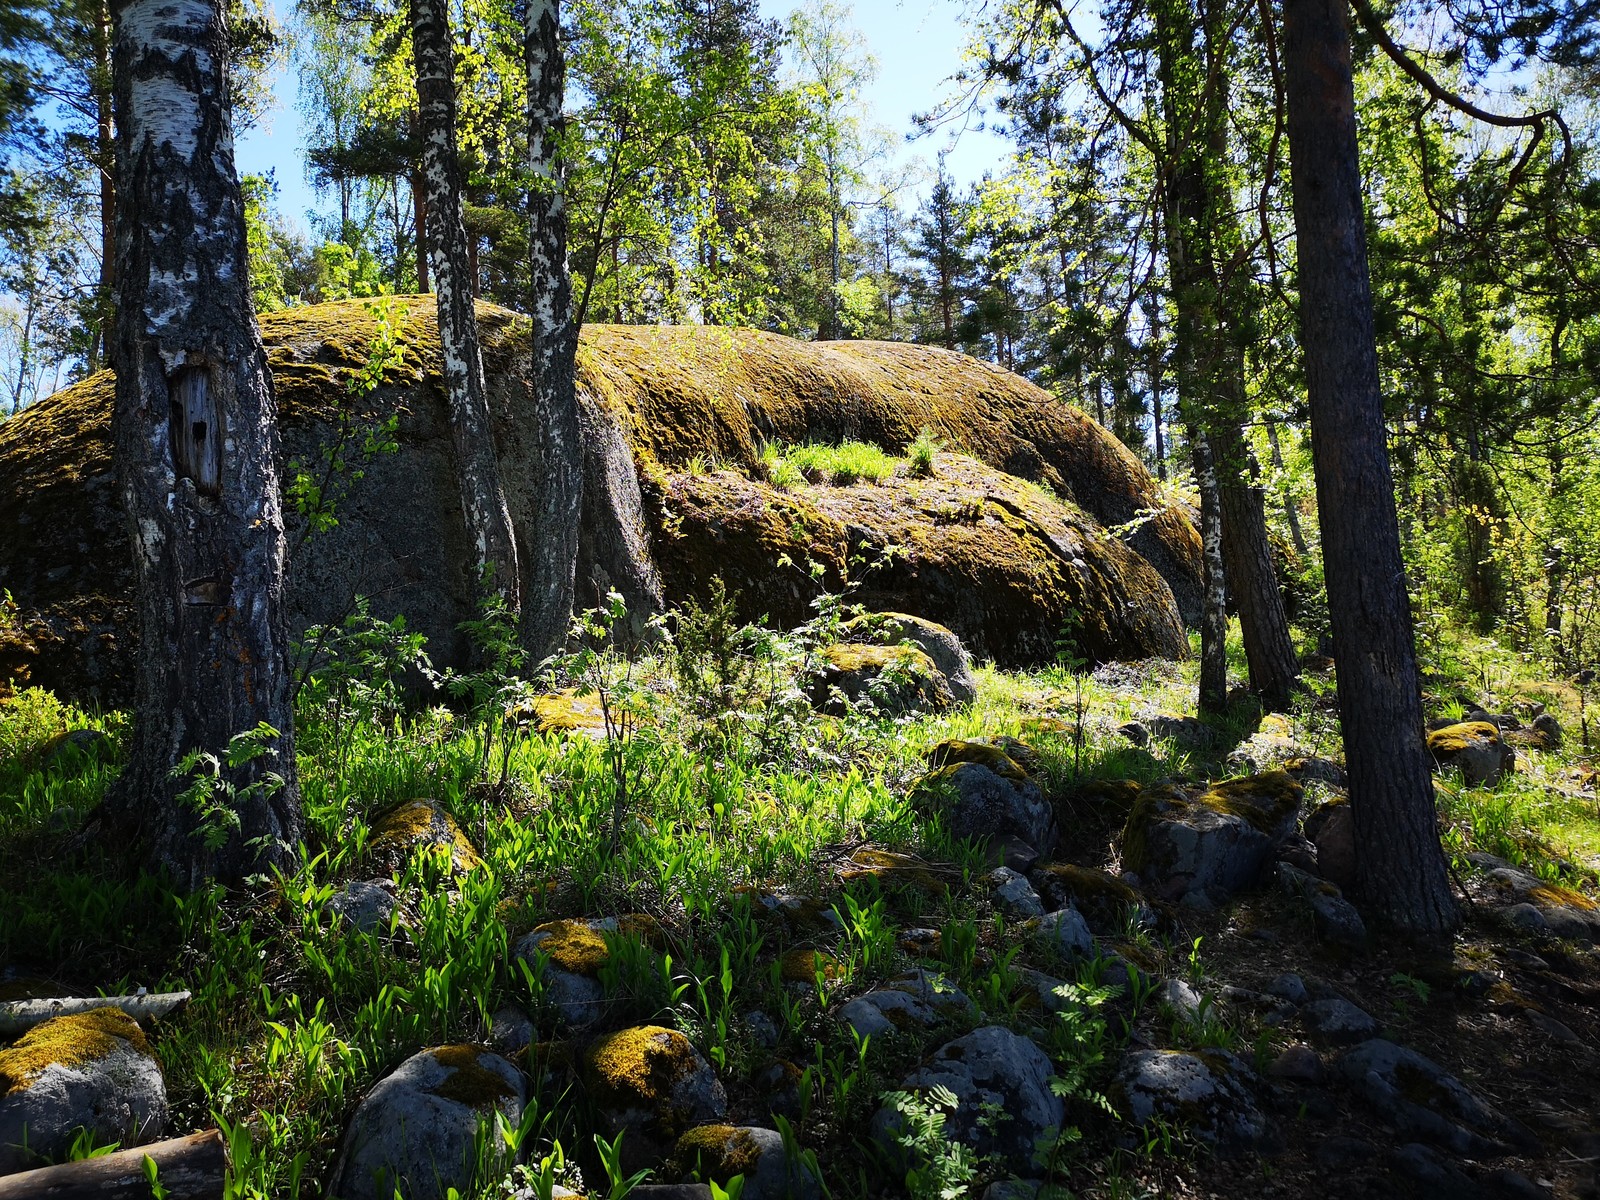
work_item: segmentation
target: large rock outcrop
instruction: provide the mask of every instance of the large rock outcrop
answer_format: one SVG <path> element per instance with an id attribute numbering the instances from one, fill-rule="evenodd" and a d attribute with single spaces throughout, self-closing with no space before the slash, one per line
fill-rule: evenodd
<path id="1" fill-rule="evenodd" d="M 588 326 L 583 332 L 578 374 L 587 455 L 579 603 L 616 587 L 640 613 L 700 591 L 716 573 L 748 588 L 746 615 L 803 618 L 811 593 L 775 566 L 781 554 L 814 559 L 835 573 L 854 552 L 887 560 L 860 580 L 865 603 L 947 623 L 976 651 L 1010 666 L 1050 659 L 1065 608 L 1085 612 L 1084 642 L 1097 659 L 1183 653 L 1180 615 L 1198 604 L 1198 539 L 1182 511 L 1162 510 L 1125 543 L 1102 530 L 1161 506 L 1154 481 L 1131 454 L 1083 413 L 1001 369 L 943 350 L 889 343 L 802 343 L 760 331 L 707 328 Z M 289 617 L 296 630 L 342 619 L 356 594 L 370 596 L 376 616 L 404 613 L 440 663 L 463 661 L 466 649 L 457 624 L 471 615 L 472 557 L 460 516 L 431 298 L 403 298 L 398 337 L 405 353 L 367 394 L 352 396 L 347 383 L 364 365 L 379 318 L 360 301 L 291 309 L 260 321 L 277 395 L 284 460 L 338 495 L 335 527 L 305 538 L 302 518 L 290 513 Z M 0 622 L 0 681 L 25 678 L 80 698 L 121 703 L 134 641 L 131 558 L 110 455 L 111 376 L 102 372 L 0 424 L 0 586 L 15 597 L 16 616 Z M 510 511 L 528 562 L 543 462 L 526 370 L 526 321 L 501 308 L 478 307 L 497 445 Z M 755 480 L 763 444 L 867 440 L 897 454 L 925 427 L 948 443 L 935 478 L 780 492 Z M 363 456 L 367 433 L 393 418 L 399 453 Z M 351 471 L 328 471 L 327 452 L 337 445 Z M 726 470 L 697 474 L 691 468 L 709 459 Z"/>

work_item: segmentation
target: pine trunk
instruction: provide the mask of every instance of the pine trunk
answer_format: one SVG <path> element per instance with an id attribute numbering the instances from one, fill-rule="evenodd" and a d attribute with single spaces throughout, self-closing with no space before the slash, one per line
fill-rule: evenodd
<path id="1" fill-rule="evenodd" d="M 500 479 L 470 283 L 459 159 L 457 154 L 453 51 L 446 0 L 412 0 L 413 48 L 422 139 L 422 177 L 426 231 L 436 301 L 451 429 L 466 527 L 473 542 L 482 592 L 499 597 L 513 616 L 520 612 L 521 577 L 513 528 Z"/>
<path id="2" fill-rule="evenodd" d="M 1284 65 L 1300 287 L 1300 318 L 1327 589 L 1357 854 L 1357 890 L 1376 915 L 1409 935 L 1435 939 L 1452 931 L 1458 920 L 1439 841 L 1431 773 L 1423 738 L 1419 680 L 1400 544 L 1377 363 L 1356 128 L 1346 0 L 1284 0 Z"/>
<path id="3" fill-rule="evenodd" d="M 114 9 L 114 90 L 118 148 L 116 383 L 113 422 L 114 454 L 135 550 L 142 647 L 137 666 L 135 724 L 129 761 L 107 804 L 109 823 L 190 889 L 212 878 L 231 881 L 291 859 L 302 831 L 292 731 L 284 583 L 284 536 L 278 479 L 274 396 L 249 292 L 243 204 L 234 168 L 225 32 L 218 0 L 119 0 Z M 209 752 L 224 761 L 210 805 L 196 802 L 192 777 L 177 778 L 177 764 L 191 751 Z M 235 766 L 225 764 L 230 738 L 262 727 L 263 755 Z"/>
<path id="4" fill-rule="evenodd" d="M 1299 673 L 1283 597 L 1280 590 L 1266 522 L 1264 494 L 1256 479 L 1256 465 L 1238 426 L 1227 422 L 1217 430 L 1217 448 L 1224 465 L 1219 472 L 1223 554 L 1227 579 L 1239 616 L 1251 687 L 1270 712 L 1287 710 Z"/>
<path id="5" fill-rule="evenodd" d="M 536 540 L 528 552 L 528 587 L 523 638 L 537 658 L 553 652 L 563 643 L 573 607 L 581 509 L 584 502 L 582 433 L 575 390 L 575 359 L 578 331 L 573 319 L 567 253 L 564 141 L 565 57 L 561 40 L 559 0 L 531 0 L 527 20 L 527 57 L 529 92 L 530 254 L 530 295 L 532 366 L 538 424 L 543 435 L 543 471 L 536 503 Z"/>

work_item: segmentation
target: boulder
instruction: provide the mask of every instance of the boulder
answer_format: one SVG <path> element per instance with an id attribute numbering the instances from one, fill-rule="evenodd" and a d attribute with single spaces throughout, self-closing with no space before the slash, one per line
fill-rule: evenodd
<path id="1" fill-rule="evenodd" d="M 386 933 L 404 922 L 394 883 L 387 879 L 352 881 L 335 893 L 328 903 L 328 909 L 342 922 L 362 933 Z"/>
<path id="2" fill-rule="evenodd" d="M 1198 897 L 1215 903 L 1257 882 L 1275 851 L 1295 830 L 1302 793 L 1301 786 L 1282 771 L 1222 782 L 1191 798 L 1170 785 L 1140 791 L 1121 837 L 1123 866 L 1138 875 L 1148 893 L 1172 903 Z"/>
<path id="3" fill-rule="evenodd" d="M 942 975 L 917 970 L 852 1000 L 840 1009 L 839 1018 L 862 1037 L 883 1035 L 896 1030 L 924 1029 L 968 1017 L 973 1010 L 972 1002 L 967 995 Z"/>
<path id="4" fill-rule="evenodd" d="M 89 1130 L 97 1144 L 117 1141 L 127 1148 L 159 1139 L 167 1123 L 168 1107 L 164 1077 L 137 1022 L 119 1010 L 109 1007 L 43 1021 L 0 1053 L 0 1175 L 63 1159 L 80 1130 Z"/>
<path id="5" fill-rule="evenodd" d="M 1344 898 L 1338 886 L 1285 862 L 1278 862 L 1276 869 L 1280 886 L 1285 894 L 1302 899 L 1310 910 L 1316 935 L 1323 941 L 1354 950 L 1364 949 L 1367 943 L 1367 931 L 1359 911 Z"/>
<path id="6" fill-rule="evenodd" d="M 902 613 L 870 613 L 847 622 L 845 628 L 846 635 L 893 645 L 910 643 L 927 655 L 944 677 L 955 705 L 967 705 L 977 698 L 977 684 L 971 658 L 958 636 L 947 627 L 924 618 Z"/>
<path id="7" fill-rule="evenodd" d="M 602 1131 L 609 1139 L 626 1132 L 623 1147 L 624 1169 L 631 1171 L 655 1164 L 671 1152 L 680 1137 L 694 1127 L 717 1123 L 726 1116 L 727 1102 L 724 1089 L 712 1068 L 682 1033 L 655 1025 L 622 1030 L 600 1038 L 584 1056 L 581 1074 Z"/>
<path id="8" fill-rule="evenodd" d="M 541 955 L 546 961 L 542 975 L 543 999 L 552 1006 L 563 1021 L 577 1029 L 593 1024 L 602 1015 L 605 993 L 598 974 L 611 958 L 611 939 L 633 937 L 657 945 L 663 937 L 660 925 L 648 915 L 637 914 L 594 919 L 563 919 L 542 924 L 518 941 L 514 954 L 534 967 Z"/>
<path id="9" fill-rule="evenodd" d="M 681 1171 L 698 1173 L 723 1185 L 735 1175 L 744 1176 L 742 1200 L 809 1200 L 822 1194 L 816 1179 L 801 1161 L 791 1159 L 785 1148 L 783 1137 L 775 1130 L 751 1126 L 707 1125 L 688 1131 L 677 1143 L 673 1158 Z"/>
<path id="10" fill-rule="evenodd" d="M 451 1187 L 466 1194 L 475 1182 L 474 1150 L 481 1129 L 488 1127 L 491 1151 L 500 1146 L 492 1125 L 497 1112 L 513 1130 L 520 1124 L 528 1093 L 521 1072 L 503 1057 L 472 1045 L 453 1045 L 424 1050 L 408 1058 L 365 1095 L 346 1130 L 330 1193 L 342 1200 L 391 1200 L 398 1190 L 410 1200 L 443 1200 Z"/>
<path id="11" fill-rule="evenodd" d="M 1321 1042 L 1333 1045 L 1349 1045 L 1376 1037 L 1379 1031 L 1378 1022 L 1369 1014 L 1354 1004 L 1341 998 L 1328 998 L 1307 1003 L 1298 1010 L 1298 1019 L 1309 1035 Z"/>
<path id="12" fill-rule="evenodd" d="M 1111 1088 L 1112 1100 L 1130 1121 L 1142 1127 L 1157 1117 L 1178 1123 L 1221 1152 L 1235 1152 L 1260 1146 L 1268 1135 L 1267 1123 L 1250 1094 L 1251 1072 L 1244 1062 L 1228 1052 L 1212 1051 L 1197 1053 L 1147 1049 L 1130 1051 L 1124 1058 Z"/>
<path id="13" fill-rule="evenodd" d="M 884 716 L 899 716 L 911 713 L 944 711 L 955 704 L 947 680 L 926 654 L 912 646 L 890 646 L 861 643 L 840 643 L 823 648 L 815 671 L 806 682 L 811 702 L 818 710 L 841 716 L 858 706 L 868 705 Z"/>
<path id="14" fill-rule="evenodd" d="M 1155 917 L 1138 891 L 1107 871 L 1064 863 L 1050 863 L 1036 868 L 1031 877 L 1039 893 L 1051 907 L 1057 909 L 1071 907 L 1080 911 L 1096 935 L 1105 936 L 1121 933 L 1131 912 L 1141 924 L 1154 924 Z"/>
<path id="15" fill-rule="evenodd" d="M 1086 921 L 1076 910 L 1069 907 L 1045 915 L 1027 926 L 1043 944 L 1065 961 L 1093 957 L 1096 947 L 1095 939 Z"/>
<path id="16" fill-rule="evenodd" d="M 1455 768 L 1460 770 L 1464 781 L 1468 786 L 1494 786 L 1503 773 L 1512 769 L 1515 762 L 1515 751 L 1504 740 L 1500 728 L 1492 721 L 1468 721 L 1449 725 L 1429 733 L 1427 739 L 1428 749 L 1441 769 Z"/>
<path id="17" fill-rule="evenodd" d="M 1487 895 L 1500 904 L 1506 919 L 1515 924 L 1541 931 L 1548 931 L 1560 937 L 1600 944 L 1600 902 L 1577 890 L 1543 880 L 1518 868 L 1502 865 L 1489 870 L 1483 885 Z"/>
<path id="18" fill-rule="evenodd" d="M 461 872 L 475 869 L 482 865 L 476 849 L 454 818 L 443 806 L 430 799 L 413 799 L 402 803 L 377 819 L 373 825 L 369 850 L 376 863 L 398 871 L 419 849 L 432 848 L 448 850 L 451 869 Z"/>
<path id="19" fill-rule="evenodd" d="M 1355 881 L 1356 860 L 1353 814 L 1346 798 L 1336 798 L 1319 805 L 1306 819 L 1304 825 L 1305 836 L 1316 848 L 1318 874 L 1341 888 L 1350 887 Z"/>
<path id="20" fill-rule="evenodd" d="M 1012 836 L 1043 852 L 1055 844 L 1056 828 L 1054 811 L 1040 789 L 1008 757 L 986 746 L 999 758 L 988 766 L 976 761 L 950 761 L 919 780 L 912 793 L 916 802 L 941 816 L 947 829 L 954 837 L 979 839 Z"/>
<path id="21" fill-rule="evenodd" d="M 946 1108 L 945 1136 L 968 1146 L 979 1156 L 998 1155 L 1015 1175 L 1025 1176 L 1036 1170 L 1035 1155 L 1039 1140 L 1060 1128 L 1064 1111 L 1062 1101 L 1048 1086 L 1054 1072 L 1048 1056 L 1030 1040 L 998 1026 L 986 1026 L 940 1047 L 927 1061 L 904 1079 L 900 1089 L 925 1096 L 935 1087 L 945 1087 L 955 1098 L 954 1108 Z M 880 1110 L 872 1124 L 879 1141 L 894 1152 L 903 1119 L 891 1104 Z"/>
<path id="22" fill-rule="evenodd" d="M 1025 875 L 1008 867 L 1002 866 L 990 872 L 987 878 L 991 891 L 991 898 L 996 907 L 1007 916 L 1016 919 L 1024 919 L 1043 916 L 1044 912 L 1043 902 Z"/>
<path id="23" fill-rule="evenodd" d="M 1291 762 L 1304 762 L 1312 753 L 1298 738 L 1292 722 L 1282 714 L 1267 714 L 1262 719 L 1256 731 L 1229 752 L 1226 762 L 1228 770 L 1241 774 L 1257 774 L 1268 771 L 1286 769 Z"/>
<path id="24" fill-rule="evenodd" d="M 1493 1157 L 1508 1154 L 1515 1148 L 1532 1151 L 1538 1142 L 1526 1128 L 1504 1116 L 1427 1057 L 1376 1037 L 1361 1043 L 1341 1055 L 1334 1065 L 1334 1072 L 1371 1105 L 1381 1117 L 1406 1133 L 1473 1157 Z"/>
<path id="25" fill-rule="evenodd" d="M 1130 452 L 1084 414 L 1016 376 L 959 354 L 909 344 L 800 342 L 751 329 L 588 325 L 583 328 L 576 379 L 584 446 L 585 507 L 579 559 L 579 605 L 590 606 L 616 587 L 635 618 L 704 590 L 718 573 L 740 594 L 744 619 L 806 620 L 814 590 L 804 568 L 781 565 L 782 554 L 842 571 L 850 555 L 903 547 L 907 553 L 866 578 L 860 599 L 879 610 L 911 613 L 949 626 L 974 652 L 1015 665 L 1052 661 L 1055 635 L 1069 606 L 1086 614 L 1086 639 L 1097 658 L 1185 653 L 1180 615 L 1199 616 L 1200 544 L 1188 512 L 1163 500 L 1158 484 Z M 265 313 L 259 324 L 274 385 L 283 462 L 316 465 L 353 422 L 356 437 L 394 417 L 400 454 L 373 456 L 339 501 L 337 527 L 302 540 L 303 518 L 289 510 L 288 623 L 297 638 L 312 624 L 340 624 L 352 595 L 369 595 L 377 619 L 407 613 L 438 667 L 468 664 L 471 644 L 459 625 L 475 616 L 476 556 L 462 519 L 432 297 L 403 297 L 395 334 L 405 356 L 387 366 L 376 389 L 353 400 L 345 384 L 366 365 L 379 317 L 360 300 Z M 132 556 L 110 454 L 111 375 L 105 371 L 21 412 L 0 429 L 0 572 L 20 609 L 0 640 L 0 679 L 27 678 L 62 695 L 116 706 L 129 699 L 136 656 Z M 529 363 L 527 319 L 486 303 L 477 307 L 494 440 L 510 516 L 521 539 L 534 543 L 549 478 Z M 706 456 L 757 474 L 764 445 L 865 439 L 897 454 L 926 426 L 974 458 L 941 454 L 935 477 L 845 488 L 807 486 L 794 504 L 768 485 L 673 473 Z M 1102 529 L 1154 511 L 1125 544 Z M 741 505 L 783 517 L 776 525 Z"/>

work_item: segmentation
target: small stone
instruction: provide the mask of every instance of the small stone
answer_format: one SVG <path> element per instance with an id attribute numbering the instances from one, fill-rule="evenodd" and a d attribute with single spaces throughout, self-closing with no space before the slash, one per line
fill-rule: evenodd
<path id="1" fill-rule="evenodd" d="M 1017 1179 L 1009 1179 L 997 1181 L 988 1185 L 982 1195 L 982 1200 L 1036 1200 L 1042 1189 L 1040 1182 Z"/>
<path id="2" fill-rule="evenodd" d="M 1501 909 L 1502 916 L 1511 927 L 1541 933 L 1549 931 L 1549 925 L 1543 913 L 1534 904 L 1523 902 Z"/>
<path id="3" fill-rule="evenodd" d="M 1082 915 L 1072 908 L 1066 908 L 1046 915 L 1039 919 L 1038 934 L 1045 943 L 1064 959 L 1093 957 L 1096 942 Z"/>
<path id="4" fill-rule="evenodd" d="M 390 879 L 365 881 L 354 881 L 347 884 L 329 900 L 327 909 L 361 933 L 385 933 L 398 926 L 400 909 L 395 893 L 395 885 Z"/>
<path id="5" fill-rule="evenodd" d="M 1305 1003 L 1309 998 L 1305 984 L 1299 975 L 1292 973 L 1285 973 L 1276 977 L 1265 986 L 1266 993 L 1280 997 L 1292 1004 L 1299 1005 Z"/>
<path id="6" fill-rule="evenodd" d="M 1581 1038 L 1571 1028 L 1546 1014 L 1533 1009 L 1523 1009 L 1523 1015 L 1529 1024 L 1555 1041 L 1571 1044 L 1581 1043 Z"/>
<path id="7" fill-rule="evenodd" d="M 800 1160 L 791 1161 L 781 1135 L 775 1130 L 752 1126 L 710 1125 L 690 1130 L 678 1141 L 673 1158 L 679 1169 L 724 1184 L 735 1175 L 742 1175 L 744 1180 L 742 1196 L 749 1200 L 808 1200 L 821 1194 L 816 1180 Z"/>
<path id="8" fill-rule="evenodd" d="M 764 1049 L 773 1049 L 778 1045 L 779 1035 L 775 1022 L 768 1014 L 758 1009 L 746 1013 L 743 1018 L 745 1026 L 755 1044 Z"/>
<path id="9" fill-rule="evenodd" d="M 1292 1082 L 1317 1083 L 1323 1078 L 1324 1070 L 1320 1057 L 1308 1045 L 1297 1043 L 1286 1048 L 1276 1057 L 1268 1069 L 1268 1075 L 1273 1078 Z"/>
<path id="10" fill-rule="evenodd" d="M 505 1006 L 496 1011 L 489 1020 L 488 1041 L 499 1053 L 512 1057 L 526 1049 L 535 1041 L 536 1032 L 532 1020 L 520 1009 L 513 1006 Z"/>
<path id="11" fill-rule="evenodd" d="M 988 878 L 994 903 L 1008 916 L 1019 919 L 1043 916 L 1044 906 L 1038 894 L 1025 876 L 1010 868 L 1002 866 L 991 872 Z"/>
<path id="12" fill-rule="evenodd" d="M 1160 989 L 1159 998 L 1161 1002 L 1171 1009 L 1175 1016 L 1186 1022 L 1191 1022 L 1199 1018 L 1204 1003 L 1203 996 L 1190 984 L 1184 980 L 1173 978 L 1166 981 Z"/>
<path id="13" fill-rule="evenodd" d="M 1335 998 L 1310 1002 L 1299 1009 L 1299 1017 L 1303 1025 L 1313 1036 L 1335 1045 L 1353 1044 L 1375 1037 L 1379 1030 L 1378 1022 L 1363 1010 L 1346 1000 Z"/>
<path id="14" fill-rule="evenodd" d="M 1145 725 L 1137 721 L 1131 721 L 1119 727 L 1117 732 L 1136 747 L 1143 748 L 1147 746 L 1150 740 L 1150 731 Z"/>

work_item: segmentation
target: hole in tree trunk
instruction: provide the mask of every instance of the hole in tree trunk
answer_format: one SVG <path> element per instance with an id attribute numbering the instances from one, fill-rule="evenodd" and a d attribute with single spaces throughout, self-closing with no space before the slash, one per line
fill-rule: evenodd
<path id="1" fill-rule="evenodd" d="M 178 478 L 190 480 L 199 494 L 216 497 L 221 493 L 222 425 L 214 390 L 210 385 L 210 373 L 204 364 L 196 364 L 181 368 L 169 381 L 171 440 L 174 470 Z"/>

